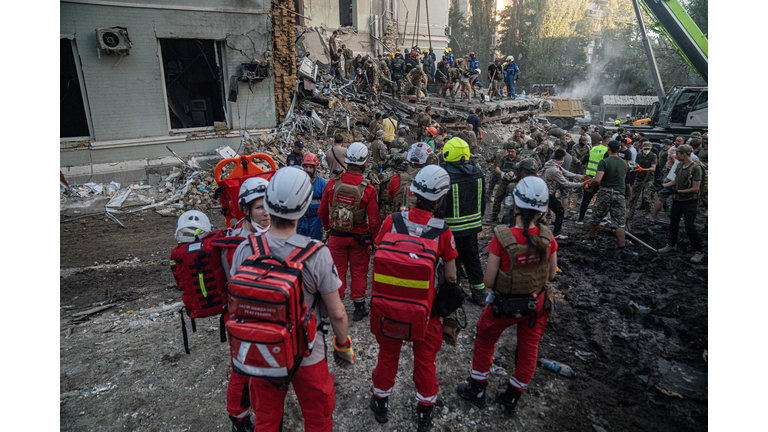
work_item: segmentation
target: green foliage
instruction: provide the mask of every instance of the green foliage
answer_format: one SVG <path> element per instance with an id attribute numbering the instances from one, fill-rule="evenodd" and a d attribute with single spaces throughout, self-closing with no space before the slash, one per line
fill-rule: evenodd
<path id="1" fill-rule="evenodd" d="M 491 0 L 469 0 L 469 8 L 472 13 L 468 21 L 468 26 L 469 38 L 471 42 L 471 49 L 475 52 L 482 70 L 484 65 L 487 65 L 492 62 L 494 55 L 492 48 L 493 34 L 496 28 L 495 9 L 495 1 Z"/>
<path id="2" fill-rule="evenodd" d="M 451 28 L 451 34 L 449 44 L 449 46 L 453 52 L 460 53 L 469 52 L 467 31 L 468 29 L 467 22 L 461 10 L 457 8 L 449 8 L 449 25 Z M 439 61 L 441 55 L 437 54 L 438 59 Z"/>

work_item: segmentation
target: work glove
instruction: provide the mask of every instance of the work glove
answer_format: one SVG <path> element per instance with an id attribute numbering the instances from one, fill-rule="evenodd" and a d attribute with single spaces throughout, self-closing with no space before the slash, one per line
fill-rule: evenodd
<path id="1" fill-rule="evenodd" d="M 591 179 L 591 176 L 586 174 L 582 176 L 582 181 L 587 181 Z"/>
<path id="2" fill-rule="evenodd" d="M 346 369 L 350 368 L 354 363 L 354 351 L 351 345 L 351 338 L 348 336 L 346 344 L 342 347 L 338 347 L 335 335 L 333 340 L 334 352 L 334 361 L 337 366 L 341 368 Z"/>
<path id="3" fill-rule="evenodd" d="M 515 176 L 514 172 L 510 171 L 511 172 L 507 172 L 504 176 L 504 180 L 512 182 L 510 181 L 514 180 Z"/>
<path id="4" fill-rule="evenodd" d="M 324 230 L 324 238 L 325 240 L 323 241 L 327 242 L 329 238 L 330 230 Z"/>
<path id="5" fill-rule="evenodd" d="M 645 169 L 639 166 L 637 166 L 634 171 L 637 172 L 644 172 L 645 170 Z"/>
<path id="6" fill-rule="evenodd" d="M 590 180 L 586 180 L 585 182 L 584 180 L 584 190 L 589 189 L 589 186 Z"/>

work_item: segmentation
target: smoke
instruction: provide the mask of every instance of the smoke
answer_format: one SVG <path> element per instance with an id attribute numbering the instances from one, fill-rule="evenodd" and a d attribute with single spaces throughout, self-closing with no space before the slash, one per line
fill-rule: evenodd
<path id="1" fill-rule="evenodd" d="M 587 68 L 587 73 L 585 78 L 568 86 L 558 91 L 558 96 L 565 98 L 580 98 L 586 103 L 591 103 L 596 98 L 601 99 L 603 95 L 616 94 L 620 91 L 621 83 L 614 80 L 607 76 L 605 72 L 607 68 L 615 63 L 623 61 L 622 57 L 626 55 L 626 44 L 611 42 L 607 42 L 600 50 L 596 45 L 593 49 L 592 62 Z M 614 66 L 609 69 L 616 69 Z"/>

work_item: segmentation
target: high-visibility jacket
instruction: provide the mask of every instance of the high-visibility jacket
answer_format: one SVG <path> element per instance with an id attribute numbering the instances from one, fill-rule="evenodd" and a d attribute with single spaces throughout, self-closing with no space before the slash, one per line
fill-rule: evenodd
<path id="1" fill-rule="evenodd" d="M 588 164 L 586 170 L 587 175 L 595 176 L 596 175 L 598 163 L 603 159 L 608 149 L 606 145 L 601 144 L 593 147 L 590 151 Z"/>
<path id="2" fill-rule="evenodd" d="M 467 161 L 462 162 L 445 162 L 444 166 L 450 177 L 450 191 L 446 194 L 444 206 L 434 215 L 445 220 L 456 238 L 476 234 L 482 231 L 482 218 L 485 208 L 485 182 L 484 175 L 480 169 Z"/>

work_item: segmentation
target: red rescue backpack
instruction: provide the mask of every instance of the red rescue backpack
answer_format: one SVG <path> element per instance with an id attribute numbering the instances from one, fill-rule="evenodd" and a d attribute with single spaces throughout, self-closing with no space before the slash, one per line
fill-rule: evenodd
<path id="1" fill-rule="evenodd" d="M 183 315 L 185 310 L 192 323 L 192 331 L 196 332 L 195 319 L 213 316 L 221 314 L 226 310 L 227 300 L 225 291 L 227 282 L 226 274 L 221 262 L 220 250 L 213 244 L 226 238 L 223 231 L 217 229 L 201 240 L 193 243 L 181 243 L 174 248 L 171 253 L 170 266 L 178 288 L 182 293 L 182 299 L 184 306 L 180 311 L 184 345 L 186 353 L 190 353 L 185 322 Z M 225 337 L 222 315 L 220 319 L 220 335 L 224 343 Z"/>
<path id="2" fill-rule="evenodd" d="M 232 316 L 226 323 L 226 329 L 229 335 L 233 371 L 242 375 L 267 379 L 279 386 L 287 386 L 297 371 L 303 358 L 310 355 L 317 329 L 314 311 L 320 297 L 318 292 L 312 306 L 308 308 L 304 303 L 303 262 L 325 245 L 321 242 L 312 239 L 305 248 L 298 248 L 284 260 L 272 255 L 267 240 L 259 233 L 248 236 L 254 253 L 247 258 L 228 282 L 228 310 Z"/>
<path id="3" fill-rule="evenodd" d="M 449 228 L 442 219 L 430 218 L 429 229 L 422 233 L 416 228 L 413 235 L 409 234 L 408 225 L 415 225 L 405 220 L 401 212 L 392 213 L 394 232 L 386 233 L 374 255 L 371 309 L 371 330 L 373 334 L 401 340 L 416 341 L 421 340 L 425 337 L 435 295 L 435 270 L 439 260 L 438 251 L 438 237 Z"/>

